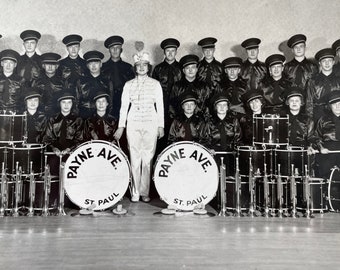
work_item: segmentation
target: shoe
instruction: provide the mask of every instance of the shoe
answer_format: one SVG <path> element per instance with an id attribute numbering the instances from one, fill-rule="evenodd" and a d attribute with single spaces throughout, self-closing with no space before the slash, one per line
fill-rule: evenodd
<path id="1" fill-rule="evenodd" d="M 139 200 L 139 196 L 135 195 L 131 197 L 131 201 L 134 202 L 138 202 Z"/>
<path id="2" fill-rule="evenodd" d="M 142 196 L 142 201 L 146 203 L 150 202 L 151 198 L 150 200 L 150 197 L 146 196 Z"/>

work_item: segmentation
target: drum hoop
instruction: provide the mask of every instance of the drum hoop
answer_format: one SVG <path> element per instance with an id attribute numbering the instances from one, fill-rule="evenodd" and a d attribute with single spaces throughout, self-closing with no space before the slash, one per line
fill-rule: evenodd
<path id="1" fill-rule="evenodd" d="M 8 147 L 6 148 L 13 150 L 11 149 L 22 150 L 32 150 L 43 149 L 47 146 L 43 144 L 26 144 L 22 146 L 30 146 L 28 147 L 18 147 L 15 145 L 13 145 L 12 147 Z"/>
<path id="2" fill-rule="evenodd" d="M 291 152 L 295 153 L 293 152 L 299 153 L 299 152 L 303 153 L 307 152 L 307 149 L 305 149 L 302 147 L 299 149 L 277 149 L 277 148 L 273 150 L 276 152 L 285 152 L 289 153 Z"/>
<path id="3" fill-rule="evenodd" d="M 331 172 L 328 185 L 328 201 L 330 206 L 330 210 L 333 211 L 335 211 L 332 204 L 331 195 L 330 197 L 331 193 L 331 186 L 333 175 L 335 171 L 339 171 L 340 173 L 340 169 L 338 167 L 334 167 Z"/>
<path id="4" fill-rule="evenodd" d="M 238 151 L 240 150 L 244 152 L 271 152 L 272 149 L 268 148 L 270 149 L 256 149 L 255 147 L 249 146 L 249 148 L 242 149 L 240 148 L 245 146 L 239 146 L 237 150 Z M 250 151 L 245 151 L 248 150 Z"/>
<path id="5" fill-rule="evenodd" d="M 266 119 L 275 120 L 289 120 L 289 116 L 288 115 L 284 116 L 282 116 L 278 114 L 263 114 L 261 115 L 253 115 L 253 119 L 257 119 L 262 120 Z"/>

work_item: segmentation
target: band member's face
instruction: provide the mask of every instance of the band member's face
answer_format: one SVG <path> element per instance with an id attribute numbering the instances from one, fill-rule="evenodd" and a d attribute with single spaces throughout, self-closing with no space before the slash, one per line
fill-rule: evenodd
<path id="1" fill-rule="evenodd" d="M 292 96 L 294 97 L 290 97 L 288 101 L 288 105 L 290 110 L 293 111 L 299 111 L 302 105 L 301 98 L 302 97 L 296 96 Z"/>
<path id="2" fill-rule="evenodd" d="M 30 98 L 26 100 L 27 108 L 29 110 L 37 110 L 37 109 L 39 105 L 39 98 L 37 97 L 32 97 L 34 98 Z"/>
<path id="3" fill-rule="evenodd" d="M 193 114 L 196 107 L 196 102 L 194 101 L 188 101 L 184 103 L 183 102 L 182 106 L 184 113 L 187 114 L 191 115 Z"/>
<path id="4" fill-rule="evenodd" d="M 72 99 L 64 99 L 60 101 L 60 105 L 61 111 L 63 114 L 67 114 L 71 112 L 72 107 L 73 103 Z"/>
<path id="5" fill-rule="evenodd" d="M 67 50 L 69 54 L 70 58 L 75 59 L 73 58 L 77 58 L 80 50 L 80 45 L 78 44 L 72 44 L 74 45 L 67 46 Z"/>
<path id="6" fill-rule="evenodd" d="M 204 57 L 207 60 L 212 60 L 214 57 L 215 48 L 204 48 L 202 49 Z"/>
<path id="7" fill-rule="evenodd" d="M 332 111 L 335 116 L 339 117 L 340 115 L 340 101 L 335 103 L 334 103 L 330 105 Z"/>
<path id="8" fill-rule="evenodd" d="M 262 104 L 261 100 L 257 98 L 252 100 L 249 103 L 250 109 L 251 107 L 252 112 L 257 112 L 261 110 Z"/>
<path id="9" fill-rule="evenodd" d="M 270 73 L 273 79 L 280 79 L 282 76 L 283 69 L 283 65 L 281 64 L 273 64 L 275 65 L 271 65 L 269 68 Z"/>
<path id="10" fill-rule="evenodd" d="M 88 63 L 87 62 L 87 66 L 91 74 L 99 74 L 102 66 L 102 62 L 100 61 L 92 61 Z"/>
<path id="11" fill-rule="evenodd" d="M 222 102 L 218 102 L 215 106 L 217 114 L 226 114 L 228 110 L 228 102 L 226 101 L 220 101 Z"/>
<path id="12" fill-rule="evenodd" d="M 3 72 L 6 73 L 13 73 L 14 70 L 17 64 L 15 61 L 9 59 L 5 59 L 1 61 L 1 65 L 3 68 Z"/>
<path id="13" fill-rule="evenodd" d="M 175 48 L 166 48 L 164 51 L 165 56 L 166 60 L 170 62 L 174 61 L 177 53 L 177 49 Z"/>
<path id="14" fill-rule="evenodd" d="M 121 55 L 122 49 L 122 45 L 121 45 L 117 44 L 119 45 L 114 45 L 109 48 L 109 53 L 110 51 L 111 58 L 115 59 L 119 59 Z"/>
<path id="15" fill-rule="evenodd" d="M 98 98 L 95 103 L 97 111 L 98 112 L 106 112 L 106 110 L 108 106 L 108 102 L 106 97 L 101 97 L 103 98 Z"/>
<path id="16" fill-rule="evenodd" d="M 139 62 L 137 63 L 136 64 L 136 72 L 137 74 L 142 76 L 147 74 L 148 70 L 148 63 L 146 62 Z"/>
<path id="17" fill-rule="evenodd" d="M 330 58 L 325 58 L 320 61 L 319 62 L 320 66 L 322 71 L 332 71 L 333 67 L 333 66 L 335 62 L 333 58 L 329 57 Z"/>
<path id="18" fill-rule="evenodd" d="M 37 45 L 37 41 L 34 39 L 29 39 L 31 40 L 27 40 L 23 43 L 26 53 L 31 53 L 35 52 Z"/>
<path id="19" fill-rule="evenodd" d="M 49 75 L 53 75 L 55 74 L 57 70 L 59 65 L 55 64 L 51 64 L 45 63 L 46 64 L 42 64 L 43 69 L 44 69 L 46 74 Z"/>
<path id="20" fill-rule="evenodd" d="M 295 45 L 292 50 L 293 50 L 294 56 L 299 57 L 303 57 L 305 55 L 305 51 L 306 47 L 305 43 L 299 43 Z"/>
<path id="21" fill-rule="evenodd" d="M 247 51 L 248 59 L 252 60 L 256 60 L 258 59 L 259 49 L 260 48 L 251 48 L 253 49 L 248 49 Z"/>
<path id="22" fill-rule="evenodd" d="M 198 64 L 190 64 L 183 68 L 183 72 L 184 72 L 186 78 L 191 79 L 192 79 L 196 78 L 197 70 L 198 72 L 197 65 Z"/>
<path id="23" fill-rule="evenodd" d="M 231 80 L 235 80 L 237 79 L 240 72 L 240 68 L 236 67 L 228 67 L 230 68 L 226 68 L 226 71 L 229 79 Z"/>

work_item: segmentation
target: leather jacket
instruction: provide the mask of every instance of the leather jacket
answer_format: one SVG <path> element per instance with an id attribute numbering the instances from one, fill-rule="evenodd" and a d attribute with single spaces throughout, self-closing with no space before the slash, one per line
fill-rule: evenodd
<path id="1" fill-rule="evenodd" d="M 205 117 L 209 117 L 209 101 L 212 96 L 212 89 L 204 82 L 200 81 L 196 78 L 194 81 L 190 82 L 184 77 L 181 80 L 175 83 L 170 96 L 170 104 L 169 113 L 171 118 L 173 118 L 177 115 L 179 115 L 182 111 L 181 105 L 179 100 L 179 96 L 186 91 L 191 91 L 198 96 L 197 105 L 197 113 Z"/>
<path id="2" fill-rule="evenodd" d="M 82 77 L 77 81 L 77 96 L 79 113 L 82 118 L 86 119 L 94 114 L 95 110 L 95 103 L 93 102 L 93 98 L 98 91 L 101 90 L 105 91 L 109 95 L 111 101 L 112 93 L 112 83 L 105 77 L 101 74 L 100 76 L 94 77 L 90 75 Z"/>
<path id="3" fill-rule="evenodd" d="M 42 112 L 40 111 L 36 111 L 36 113 L 32 115 L 31 114 L 27 112 L 27 143 L 37 143 L 42 144 L 43 137 L 46 127 L 47 123 L 47 119 L 46 115 Z"/>
<path id="4" fill-rule="evenodd" d="M 180 115 L 175 119 L 173 121 L 170 127 L 168 139 L 168 143 L 169 145 L 176 142 L 188 140 L 196 142 L 199 142 L 199 137 L 201 128 L 203 124 L 203 119 L 196 114 L 193 114 L 190 118 L 186 118 L 188 117 L 183 113 Z M 190 134 L 186 134 L 186 129 L 185 125 L 188 125 L 190 132 Z"/>
<path id="5" fill-rule="evenodd" d="M 230 110 L 232 110 L 238 113 L 240 113 L 245 114 L 245 110 L 243 100 L 242 102 L 241 97 L 246 91 L 247 85 L 245 81 L 241 78 L 240 77 L 234 81 L 230 81 L 227 77 L 222 80 L 221 86 L 221 90 L 226 94 L 229 99 L 230 103 Z"/>
<path id="6" fill-rule="evenodd" d="M 267 69 L 265 63 L 262 62 L 258 60 L 253 64 L 248 60 L 244 61 L 241 68 L 240 77 L 242 77 L 247 83 L 247 90 L 254 90 L 258 88 L 260 82 L 266 77 L 267 73 Z"/>
<path id="7" fill-rule="evenodd" d="M 25 79 L 25 84 L 28 88 L 32 85 L 32 81 L 38 78 L 42 72 L 43 71 L 42 69 L 41 56 L 36 53 L 31 57 L 29 57 L 25 54 L 19 57 L 16 69 L 17 69 L 17 74 Z"/>
<path id="8" fill-rule="evenodd" d="M 117 130 L 118 124 L 117 120 L 112 116 L 108 114 L 106 114 L 102 117 L 95 113 L 94 115 L 86 120 L 85 119 L 84 128 L 84 138 L 86 141 L 93 140 L 102 140 L 111 142 L 115 141 L 113 136 L 116 130 Z"/>
<path id="9" fill-rule="evenodd" d="M 259 87 L 263 92 L 264 99 L 266 104 L 265 105 L 264 110 L 269 113 L 278 113 L 282 110 L 285 100 L 285 94 L 288 89 L 291 85 L 290 81 L 283 77 L 277 81 L 276 81 L 271 77 L 267 77 L 260 83 Z"/>
<path id="10" fill-rule="evenodd" d="M 113 90 L 112 101 L 112 106 L 111 115 L 117 119 L 119 119 L 119 115 L 121 104 L 121 97 L 124 85 L 128 81 L 135 78 L 135 74 L 131 65 L 121 60 L 114 62 L 111 58 L 103 64 L 102 69 L 102 74 L 110 80 L 112 84 Z"/>
<path id="11" fill-rule="evenodd" d="M 317 121 L 321 116 L 325 114 L 326 102 L 325 97 L 331 92 L 335 90 L 340 90 L 340 77 L 337 77 L 334 72 L 329 75 L 330 76 L 326 76 L 321 72 L 314 76 L 307 82 L 307 86 L 306 111 L 308 115 L 314 115 L 314 121 Z"/>
<path id="12" fill-rule="evenodd" d="M 82 76 L 88 75 L 88 71 L 85 60 L 79 56 L 75 59 L 71 59 L 69 56 L 59 61 L 58 76 L 60 76 L 64 82 L 66 88 L 74 88 L 77 80 Z"/>
<path id="13" fill-rule="evenodd" d="M 297 86 L 304 90 L 305 90 L 306 84 L 309 79 L 318 72 L 318 65 L 309 60 L 305 58 L 304 60 L 300 62 L 298 61 L 294 58 L 293 60 L 285 64 L 283 73 L 286 78 L 292 82 L 293 86 Z"/>
<path id="14" fill-rule="evenodd" d="M 60 113 L 52 117 L 48 120 L 47 127 L 43 138 L 43 142 L 49 146 L 55 147 L 61 150 L 65 150 L 66 148 L 75 149 L 83 140 L 83 120 L 78 116 L 72 112 L 68 116 L 64 116 Z M 61 140 L 61 134 L 62 134 L 61 130 L 63 121 L 66 121 L 66 140 L 64 141 Z"/>
<path id="15" fill-rule="evenodd" d="M 213 92 L 219 92 L 220 85 L 224 71 L 223 65 L 218 61 L 214 58 L 209 64 L 204 57 L 198 64 L 198 68 L 197 77 L 198 80 L 207 83 L 210 88 L 211 88 Z"/>
<path id="16" fill-rule="evenodd" d="M 330 150 L 340 150 L 340 118 L 335 116 L 332 112 L 328 111 L 327 111 L 325 115 L 321 117 L 317 123 L 316 130 L 316 134 L 318 138 L 318 148 L 324 147 L 329 149 Z M 338 126 L 338 131 L 337 129 Z"/>
<path id="17" fill-rule="evenodd" d="M 153 71 L 152 76 L 152 77 L 160 82 L 163 92 L 163 100 L 165 116 L 167 118 L 169 118 L 168 114 L 169 106 L 169 97 L 172 89 L 175 82 L 180 81 L 182 77 L 182 69 L 180 64 L 176 61 L 171 64 L 170 64 L 164 60 L 164 61 L 156 66 Z"/>
<path id="18" fill-rule="evenodd" d="M 22 94 L 24 90 L 24 79 L 18 75 L 14 73 L 11 76 L 7 77 L 2 73 L 1 75 L 0 73 L 0 109 L 3 110 L 18 111 L 22 111 L 23 105 L 22 98 Z"/>
<path id="19" fill-rule="evenodd" d="M 206 122 L 203 127 L 200 134 L 200 143 L 207 147 L 207 148 L 212 149 L 219 151 L 232 151 L 236 149 L 240 142 L 242 136 L 242 132 L 240 126 L 239 121 L 232 112 L 228 112 L 226 116 L 223 120 L 219 119 L 216 115 L 211 117 L 210 121 Z M 224 128 L 227 141 L 227 145 L 225 149 L 221 144 L 221 136 L 220 127 Z"/>
<path id="20" fill-rule="evenodd" d="M 54 75 L 54 76 L 50 78 L 44 73 L 37 79 L 33 81 L 32 86 L 38 88 L 42 97 L 41 98 L 41 103 L 40 105 L 48 117 L 55 115 L 58 111 L 58 107 L 57 100 L 59 94 L 63 91 L 65 87 L 64 82 L 60 76 Z"/>

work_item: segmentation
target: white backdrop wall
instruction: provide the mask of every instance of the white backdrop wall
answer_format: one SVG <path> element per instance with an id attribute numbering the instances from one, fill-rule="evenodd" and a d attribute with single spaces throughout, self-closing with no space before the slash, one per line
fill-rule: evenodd
<path id="1" fill-rule="evenodd" d="M 209 36 L 217 37 L 218 41 L 216 48 L 216 58 L 221 61 L 227 57 L 235 55 L 245 58 L 245 54 L 240 45 L 243 40 L 250 37 L 258 37 L 262 40 L 260 55 L 261 61 L 273 53 L 284 53 L 289 60 L 293 57 L 286 45 L 287 39 L 293 34 L 302 33 L 308 36 L 306 57 L 313 57 L 318 50 L 329 46 L 340 37 L 340 0 L 209 0 L 94 0 L 0 0 L 0 33 L 3 37 L 0 41 L 0 49 L 12 48 L 23 54 L 22 40 L 18 37 L 22 31 L 28 29 L 38 30 L 42 35 L 39 45 L 39 53 L 54 51 L 66 57 L 66 50 L 61 41 L 66 34 L 77 33 L 83 36 L 82 53 L 94 49 L 102 51 L 105 55 L 105 60 L 110 56 L 103 44 L 105 39 L 111 35 L 122 35 L 125 39 L 123 57 L 125 61 L 132 62 L 135 41 L 144 41 L 145 49 L 151 53 L 154 64 L 162 61 L 162 52 L 158 44 L 165 38 L 170 37 L 178 38 L 182 43 L 178 53 L 178 58 L 188 53 L 195 53 L 201 56 L 201 51 L 197 44 L 200 39 Z"/>

